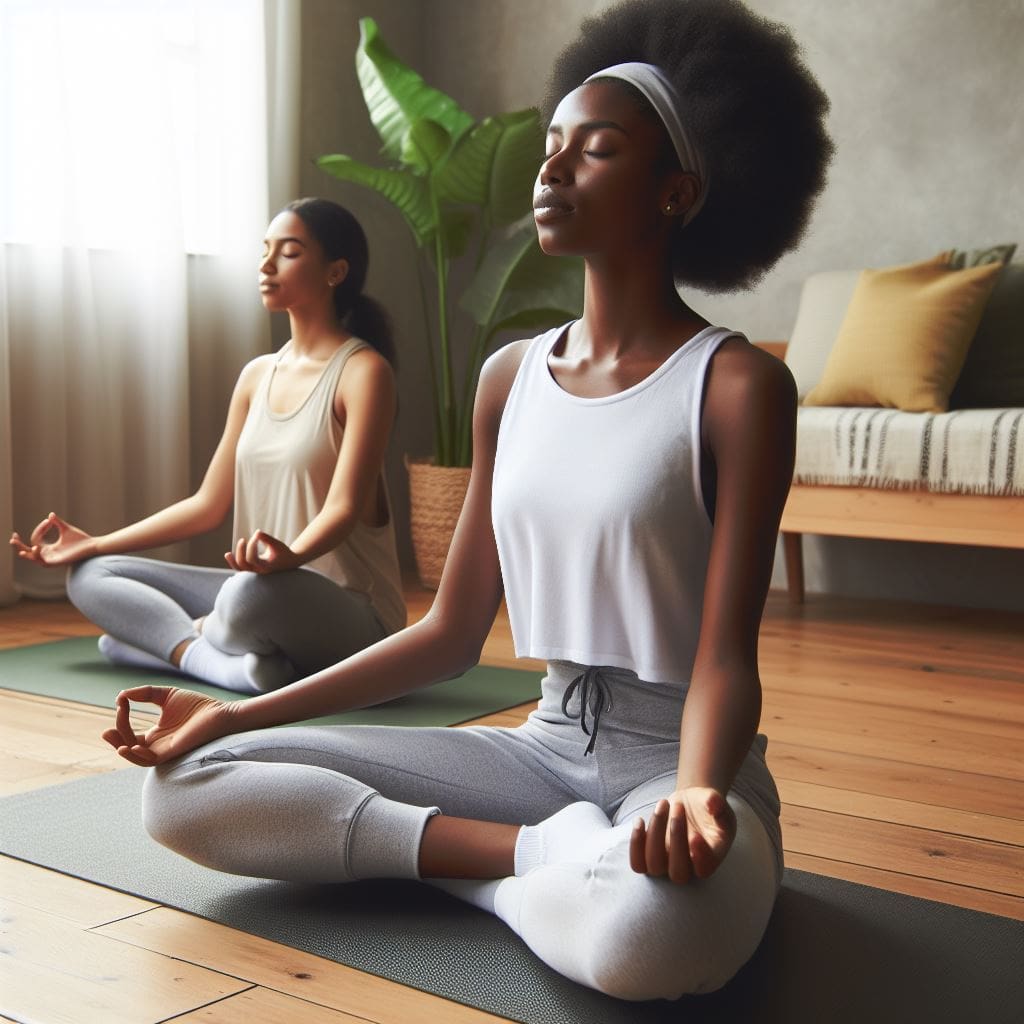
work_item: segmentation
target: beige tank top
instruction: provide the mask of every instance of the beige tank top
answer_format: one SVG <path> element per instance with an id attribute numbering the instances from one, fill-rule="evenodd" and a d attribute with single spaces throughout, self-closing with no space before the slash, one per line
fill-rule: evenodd
<path id="1" fill-rule="evenodd" d="M 299 407 L 284 416 L 270 411 L 267 398 L 279 361 L 292 345 L 287 343 L 256 388 L 236 450 L 235 473 L 234 538 L 247 537 L 259 528 L 291 544 L 324 506 L 340 450 L 343 431 L 333 412 L 334 393 L 346 362 L 353 353 L 369 346 L 365 341 L 352 337 L 332 356 L 311 393 Z M 365 595 L 388 634 L 402 628 L 407 620 L 397 556 L 390 499 L 384 482 L 387 524 L 375 528 L 359 522 L 338 547 L 305 565 L 340 584 Z"/>

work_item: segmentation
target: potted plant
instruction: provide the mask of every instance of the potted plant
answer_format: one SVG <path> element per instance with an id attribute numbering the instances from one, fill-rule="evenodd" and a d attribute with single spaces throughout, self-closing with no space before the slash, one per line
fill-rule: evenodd
<path id="1" fill-rule="evenodd" d="M 543 156 L 544 132 L 534 108 L 474 120 L 452 98 L 426 84 L 417 73 L 400 62 L 386 46 L 373 19 L 362 18 L 356 68 L 369 116 L 381 139 L 385 166 L 374 167 L 340 154 L 319 157 L 317 166 L 337 178 L 374 189 L 399 210 L 418 250 L 418 269 L 433 402 L 434 451 L 428 460 L 409 460 L 413 542 L 422 582 L 436 586 L 466 488 L 472 452 L 472 407 L 481 364 L 502 330 L 543 330 L 578 315 L 583 303 L 583 269 L 580 260 L 545 256 L 538 246 L 532 216 L 532 186 Z M 467 282 L 454 297 L 453 281 Z M 426 547 L 440 543 L 441 551 L 431 554 Z"/>

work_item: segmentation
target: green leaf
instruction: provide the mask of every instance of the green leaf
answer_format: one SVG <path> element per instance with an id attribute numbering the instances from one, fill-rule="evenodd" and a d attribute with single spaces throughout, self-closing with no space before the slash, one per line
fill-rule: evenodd
<path id="1" fill-rule="evenodd" d="M 361 18 L 360 23 L 360 41 L 356 55 L 356 69 L 370 118 L 383 142 L 383 151 L 394 161 L 401 160 L 406 136 L 413 123 L 421 119 L 428 119 L 443 127 L 452 139 L 457 139 L 472 127 L 473 119 L 445 94 L 426 85 L 417 73 L 399 61 L 385 44 L 373 18 Z"/>
<path id="2" fill-rule="evenodd" d="M 422 246 L 432 238 L 437 225 L 425 180 L 408 170 L 374 168 L 354 160 L 347 155 L 326 155 L 316 159 L 317 166 L 338 179 L 351 182 L 375 190 L 395 206 L 402 214 L 412 230 L 418 245 Z"/>
<path id="3" fill-rule="evenodd" d="M 520 218 L 530 210 L 533 186 L 544 153 L 544 135 L 536 109 L 532 108 L 484 119 L 458 141 L 447 160 L 436 174 L 436 185 L 439 195 L 448 202 L 486 207 L 491 225 L 504 226 Z"/>
<path id="4" fill-rule="evenodd" d="M 443 160 L 451 146 L 451 137 L 444 127 L 429 119 L 423 118 L 413 122 L 404 138 L 401 157 L 402 163 L 425 173 L 429 172 Z"/>
<path id="5" fill-rule="evenodd" d="M 472 210 L 461 208 L 442 208 L 440 218 L 444 240 L 445 250 L 450 260 L 456 260 L 464 254 L 477 223 L 477 217 Z"/>
<path id="6" fill-rule="evenodd" d="M 531 108 L 499 118 L 507 127 L 500 139 L 493 161 L 490 202 L 492 222 L 500 226 L 511 224 L 532 210 L 533 190 L 544 157 L 545 147 L 545 133 L 536 109 Z"/>
<path id="7" fill-rule="evenodd" d="M 460 305 L 478 325 L 487 329 L 488 337 L 506 326 L 550 326 L 579 315 L 583 302 L 583 263 L 577 258 L 546 256 L 538 245 L 531 216 L 523 220 L 507 238 L 491 248 L 463 296 Z"/>
<path id="8" fill-rule="evenodd" d="M 471 210 L 451 209 L 442 212 L 440 222 L 445 260 L 449 265 L 464 255 L 475 228 L 476 220 Z M 432 230 L 427 239 L 428 244 L 424 246 L 425 259 L 431 270 L 436 273 L 436 255 L 433 248 L 434 235 Z"/>
<path id="9" fill-rule="evenodd" d="M 532 242 L 525 229 L 516 231 L 490 248 L 471 282 L 461 297 L 460 305 L 473 319 L 478 326 L 485 326 L 492 322 L 504 290 L 508 284 L 518 264 L 523 258 Z"/>
<path id="10" fill-rule="evenodd" d="M 491 117 L 477 125 L 451 98 L 432 88 L 388 50 L 373 19 L 363 18 L 356 60 L 357 72 L 370 118 L 381 138 L 389 167 L 375 168 L 342 155 L 320 157 L 317 166 L 339 179 L 372 188 L 396 207 L 408 223 L 421 252 L 420 266 L 435 269 L 437 330 L 430 351 L 431 378 L 435 386 L 435 440 L 439 457 L 469 459 L 472 397 L 484 352 L 501 328 L 543 328 L 577 315 L 582 305 L 583 270 L 581 261 L 542 255 L 529 211 L 532 188 L 543 157 L 543 130 L 533 109 Z M 465 281 L 464 272 L 451 261 L 471 262 L 467 247 L 475 238 L 477 252 L 472 264 L 478 268 L 460 303 L 476 322 L 468 352 L 460 351 L 462 332 L 450 329 L 450 281 Z M 465 366 L 459 396 L 454 393 L 453 360 Z"/>

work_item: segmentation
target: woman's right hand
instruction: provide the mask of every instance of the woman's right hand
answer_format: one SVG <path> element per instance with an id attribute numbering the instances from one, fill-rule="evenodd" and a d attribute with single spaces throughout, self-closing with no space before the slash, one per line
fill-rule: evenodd
<path id="1" fill-rule="evenodd" d="M 157 765 L 180 756 L 202 745 L 235 732 L 235 704 L 218 700 L 186 689 L 147 685 L 122 691 L 116 698 L 116 725 L 102 734 L 104 740 L 117 750 L 118 755 L 136 765 L 146 767 Z M 130 724 L 130 701 L 155 704 L 161 709 L 158 722 L 143 735 L 137 735 Z"/>
<path id="2" fill-rule="evenodd" d="M 19 557 L 46 566 L 66 566 L 96 555 L 96 539 L 78 528 L 64 521 L 54 513 L 51 513 L 32 530 L 29 543 L 25 543 L 17 532 L 13 533 L 10 542 Z M 56 536 L 50 540 L 45 539 L 55 530 Z"/>

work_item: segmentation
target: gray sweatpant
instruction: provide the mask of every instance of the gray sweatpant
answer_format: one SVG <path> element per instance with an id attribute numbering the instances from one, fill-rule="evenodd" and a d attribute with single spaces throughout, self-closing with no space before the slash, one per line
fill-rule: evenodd
<path id="1" fill-rule="evenodd" d="M 320 573 L 304 568 L 266 575 L 177 564 L 133 556 L 112 555 L 89 559 L 73 567 L 68 575 L 68 595 L 73 604 L 104 631 L 167 662 L 179 643 L 199 636 L 193 621 L 204 615 L 203 634 L 209 642 L 227 654 L 283 654 L 302 677 L 329 666 L 383 638 L 385 632 L 365 595 L 342 587 Z"/>
<path id="2" fill-rule="evenodd" d="M 627 999 L 670 998 L 720 987 L 745 963 L 759 943 L 774 902 L 782 870 L 778 795 L 763 758 L 763 736 L 752 746 L 728 798 L 738 818 L 738 835 L 724 862 L 710 879 L 680 885 L 632 872 L 627 861 L 631 823 L 674 790 L 683 692 L 675 687 L 645 683 L 623 670 L 601 669 L 612 703 L 603 710 L 592 756 L 583 755 L 590 738 L 562 709 L 563 694 L 584 667 L 555 661 L 549 665 L 540 704 L 522 727 L 415 728 L 338 726 L 274 729 L 227 737 L 149 772 L 143 795 L 143 820 L 154 838 L 190 859 L 227 872 L 307 882 L 333 882 L 380 876 L 417 877 L 419 845 L 429 817 L 437 812 L 481 820 L 533 825 L 580 800 L 598 805 L 610 820 L 601 836 L 580 836 L 580 860 L 564 859 L 499 882 L 496 911 L 552 968 L 588 986 Z M 497 883 L 457 882 L 467 889 Z"/>

